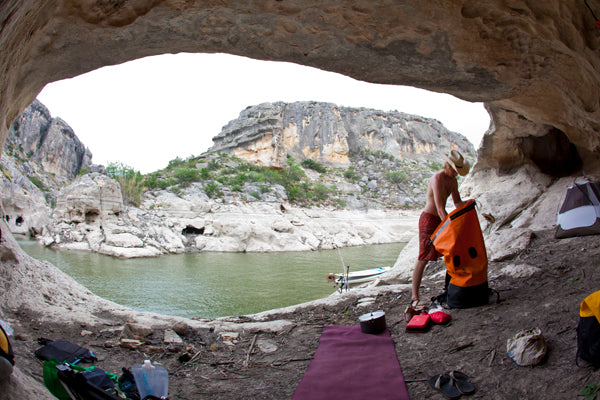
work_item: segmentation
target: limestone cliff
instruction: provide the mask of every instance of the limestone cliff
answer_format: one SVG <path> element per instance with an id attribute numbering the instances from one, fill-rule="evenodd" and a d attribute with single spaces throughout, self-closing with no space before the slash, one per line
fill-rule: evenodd
<path id="1" fill-rule="evenodd" d="M 82 143 L 68 124 L 59 118 L 53 118 L 47 108 L 40 102 L 35 99 L 12 124 L 0 163 L 0 189 L 4 218 L 12 233 L 26 234 L 37 236 L 50 221 L 51 205 L 55 200 L 55 191 L 72 180 L 84 166 L 88 170 L 103 169 L 91 164 L 92 154 Z"/>
<path id="2" fill-rule="evenodd" d="M 27 158 L 32 158 L 41 163 L 45 171 L 54 175 L 59 182 L 65 183 L 73 179 L 83 167 L 91 166 L 92 155 L 89 149 L 82 143 L 68 124 L 60 118 L 52 118 L 48 109 L 38 100 L 34 100 L 19 116 L 11 126 L 5 147 L 11 153 L 19 150 L 25 154 Z"/>
<path id="3" fill-rule="evenodd" d="M 230 121 L 213 140 L 214 144 L 209 151 L 229 153 L 259 165 L 274 167 L 283 167 L 286 163 L 286 156 L 290 155 L 300 160 L 310 159 L 330 165 L 346 167 L 350 165 L 349 153 L 361 151 L 380 151 L 391 154 L 399 159 L 425 161 L 441 161 L 450 149 L 455 149 L 467 154 L 475 154 L 475 148 L 464 136 L 446 129 L 439 121 L 395 111 L 387 112 L 372 109 L 341 107 L 331 103 L 311 102 L 300 102 L 288 103 L 278 102 L 276 103 L 265 103 L 249 107 L 242 111 L 237 119 Z"/>

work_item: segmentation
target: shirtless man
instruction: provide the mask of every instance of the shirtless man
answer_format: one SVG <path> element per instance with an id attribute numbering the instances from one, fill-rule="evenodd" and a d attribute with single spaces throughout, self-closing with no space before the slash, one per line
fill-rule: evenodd
<path id="1" fill-rule="evenodd" d="M 449 154 L 442 170 L 434 175 L 429 181 L 425 206 L 419 220 L 419 256 L 414 268 L 412 279 L 412 285 L 411 308 L 418 308 L 423 307 L 419 303 L 419 290 L 424 270 L 428 261 L 437 260 L 441 255 L 430 242 L 430 237 L 441 222 L 447 215 L 445 207 L 448 198 L 451 196 L 456 208 L 465 203 L 461 199 L 458 191 L 457 174 L 464 176 L 468 174 L 470 167 L 469 163 L 465 160 L 460 152 L 452 150 Z"/>

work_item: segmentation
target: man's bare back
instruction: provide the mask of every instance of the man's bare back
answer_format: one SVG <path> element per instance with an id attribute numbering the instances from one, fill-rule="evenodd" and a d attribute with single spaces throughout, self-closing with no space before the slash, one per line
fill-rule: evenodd
<path id="1" fill-rule="evenodd" d="M 426 204 L 423 210 L 428 213 L 439 216 L 443 220 L 447 214 L 445 207 L 448 198 L 451 194 L 455 204 L 461 202 L 460 196 L 458 192 L 458 187 L 456 177 L 456 172 L 450 167 L 445 167 L 443 170 L 435 174 L 430 180 L 428 186 L 426 198 Z"/>

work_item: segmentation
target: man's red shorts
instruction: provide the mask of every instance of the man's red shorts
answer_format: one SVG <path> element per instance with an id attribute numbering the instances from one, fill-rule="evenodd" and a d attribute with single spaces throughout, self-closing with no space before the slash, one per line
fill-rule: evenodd
<path id="1" fill-rule="evenodd" d="M 434 247 L 430 242 L 431 241 L 430 237 L 441 222 L 440 217 L 426 212 L 422 212 L 419 221 L 419 253 L 418 260 L 425 261 L 429 261 L 436 260 L 442 256 Z"/>

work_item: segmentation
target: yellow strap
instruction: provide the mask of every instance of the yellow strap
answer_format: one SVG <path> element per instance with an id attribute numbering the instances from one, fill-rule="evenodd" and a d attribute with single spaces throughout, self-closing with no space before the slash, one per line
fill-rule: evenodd
<path id="1" fill-rule="evenodd" d="M 580 317 L 589 317 L 594 316 L 600 323 L 600 290 L 591 294 L 582 301 L 580 308 Z"/>
<path id="2" fill-rule="evenodd" d="M 8 339 L 4 334 L 4 332 L 0 330 L 0 348 L 4 353 L 8 355 L 9 349 Z"/>

